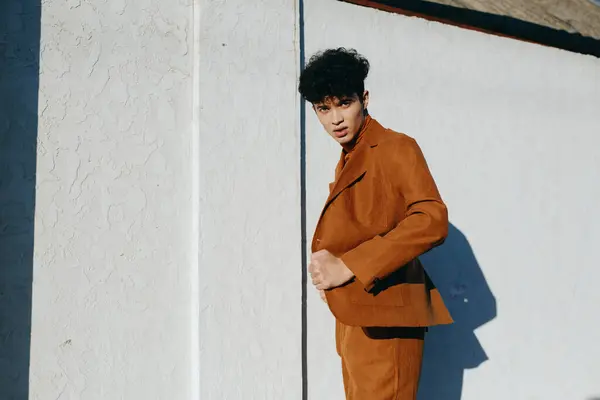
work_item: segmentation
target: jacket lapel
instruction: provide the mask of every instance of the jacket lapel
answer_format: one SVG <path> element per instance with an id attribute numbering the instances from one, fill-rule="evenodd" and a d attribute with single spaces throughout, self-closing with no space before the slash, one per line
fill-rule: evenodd
<path id="1" fill-rule="evenodd" d="M 343 152 L 336 168 L 336 178 L 334 182 L 330 184 L 330 192 L 317 223 L 313 237 L 312 246 L 313 251 L 319 248 L 320 239 L 318 238 L 320 226 L 323 216 L 334 200 L 346 189 L 362 178 L 367 172 L 367 161 L 373 147 L 376 147 L 382 134 L 386 133 L 386 129 L 373 119 L 369 124 L 362 140 L 357 145 L 349 159 L 342 168 L 344 155 Z"/>
<path id="2" fill-rule="evenodd" d="M 357 148 L 341 170 L 336 181 L 335 181 L 328 197 L 321 215 L 323 214 L 328 207 L 340 194 L 343 191 L 364 176 L 366 169 L 365 160 L 368 155 L 368 151 L 370 147 L 366 142 L 364 145 Z"/>
<path id="3" fill-rule="evenodd" d="M 342 165 L 344 156 L 343 151 L 336 169 L 336 179 L 331 186 L 330 192 L 321 214 L 321 218 L 329 206 L 343 191 L 363 177 L 367 173 L 366 161 L 372 148 L 376 146 L 382 133 L 385 132 L 385 128 L 379 124 L 376 120 L 371 119 L 367 127 L 362 140 L 358 143 L 351 156 L 342 169 L 339 171 L 340 166 Z"/>

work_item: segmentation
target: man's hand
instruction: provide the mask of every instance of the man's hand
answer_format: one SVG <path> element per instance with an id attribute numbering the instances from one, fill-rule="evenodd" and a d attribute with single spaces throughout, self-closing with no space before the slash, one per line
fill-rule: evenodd
<path id="1" fill-rule="evenodd" d="M 311 261 L 309 267 L 309 271 L 311 275 L 313 285 L 319 290 L 325 290 L 339 286 L 350 280 L 354 275 L 343 262 L 342 260 L 334 256 L 328 250 L 321 250 L 311 255 Z"/>
<path id="2" fill-rule="evenodd" d="M 324 290 L 319 290 L 319 294 L 322 300 L 327 304 L 327 300 Z"/>

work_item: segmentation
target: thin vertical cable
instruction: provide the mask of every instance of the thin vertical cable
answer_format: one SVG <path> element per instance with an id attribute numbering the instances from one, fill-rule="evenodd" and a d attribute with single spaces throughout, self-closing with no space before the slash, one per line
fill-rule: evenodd
<path id="1" fill-rule="evenodd" d="M 302 400 L 308 400 L 308 368 L 307 345 L 307 279 L 308 272 L 307 269 L 308 262 L 307 257 L 307 247 L 306 190 L 306 108 L 304 99 L 300 98 L 300 114 L 300 182 L 301 186 L 300 190 L 301 202 L 301 242 L 302 276 L 301 315 L 302 333 L 301 338 L 302 346 Z M 304 70 L 305 64 L 304 4 L 304 0 L 298 0 L 299 62 L 299 66 L 300 74 Z"/>

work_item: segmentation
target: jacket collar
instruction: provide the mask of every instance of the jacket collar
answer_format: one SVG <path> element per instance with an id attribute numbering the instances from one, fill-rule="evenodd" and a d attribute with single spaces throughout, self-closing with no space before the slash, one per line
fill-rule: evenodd
<path id="1" fill-rule="evenodd" d="M 336 179 L 333 185 L 323 211 L 322 215 L 327 208 L 341 192 L 364 176 L 366 172 L 366 165 L 365 160 L 368 156 L 371 149 L 377 146 L 385 133 L 386 129 L 382 126 L 374 119 L 368 117 L 360 139 L 351 151 L 351 157 L 344 163 L 346 153 L 343 149 L 340 159 L 336 168 Z"/>

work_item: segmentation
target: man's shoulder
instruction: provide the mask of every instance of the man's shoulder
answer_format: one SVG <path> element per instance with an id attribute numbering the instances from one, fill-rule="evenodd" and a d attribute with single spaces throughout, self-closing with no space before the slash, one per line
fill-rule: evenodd
<path id="1" fill-rule="evenodd" d="M 418 146 L 416 140 L 411 136 L 403 132 L 397 131 L 387 128 L 385 128 L 385 132 L 381 132 L 380 140 L 378 145 L 381 151 L 391 151 L 396 152 L 404 150 L 410 151 L 412 149 L 416 146 Z"/>

